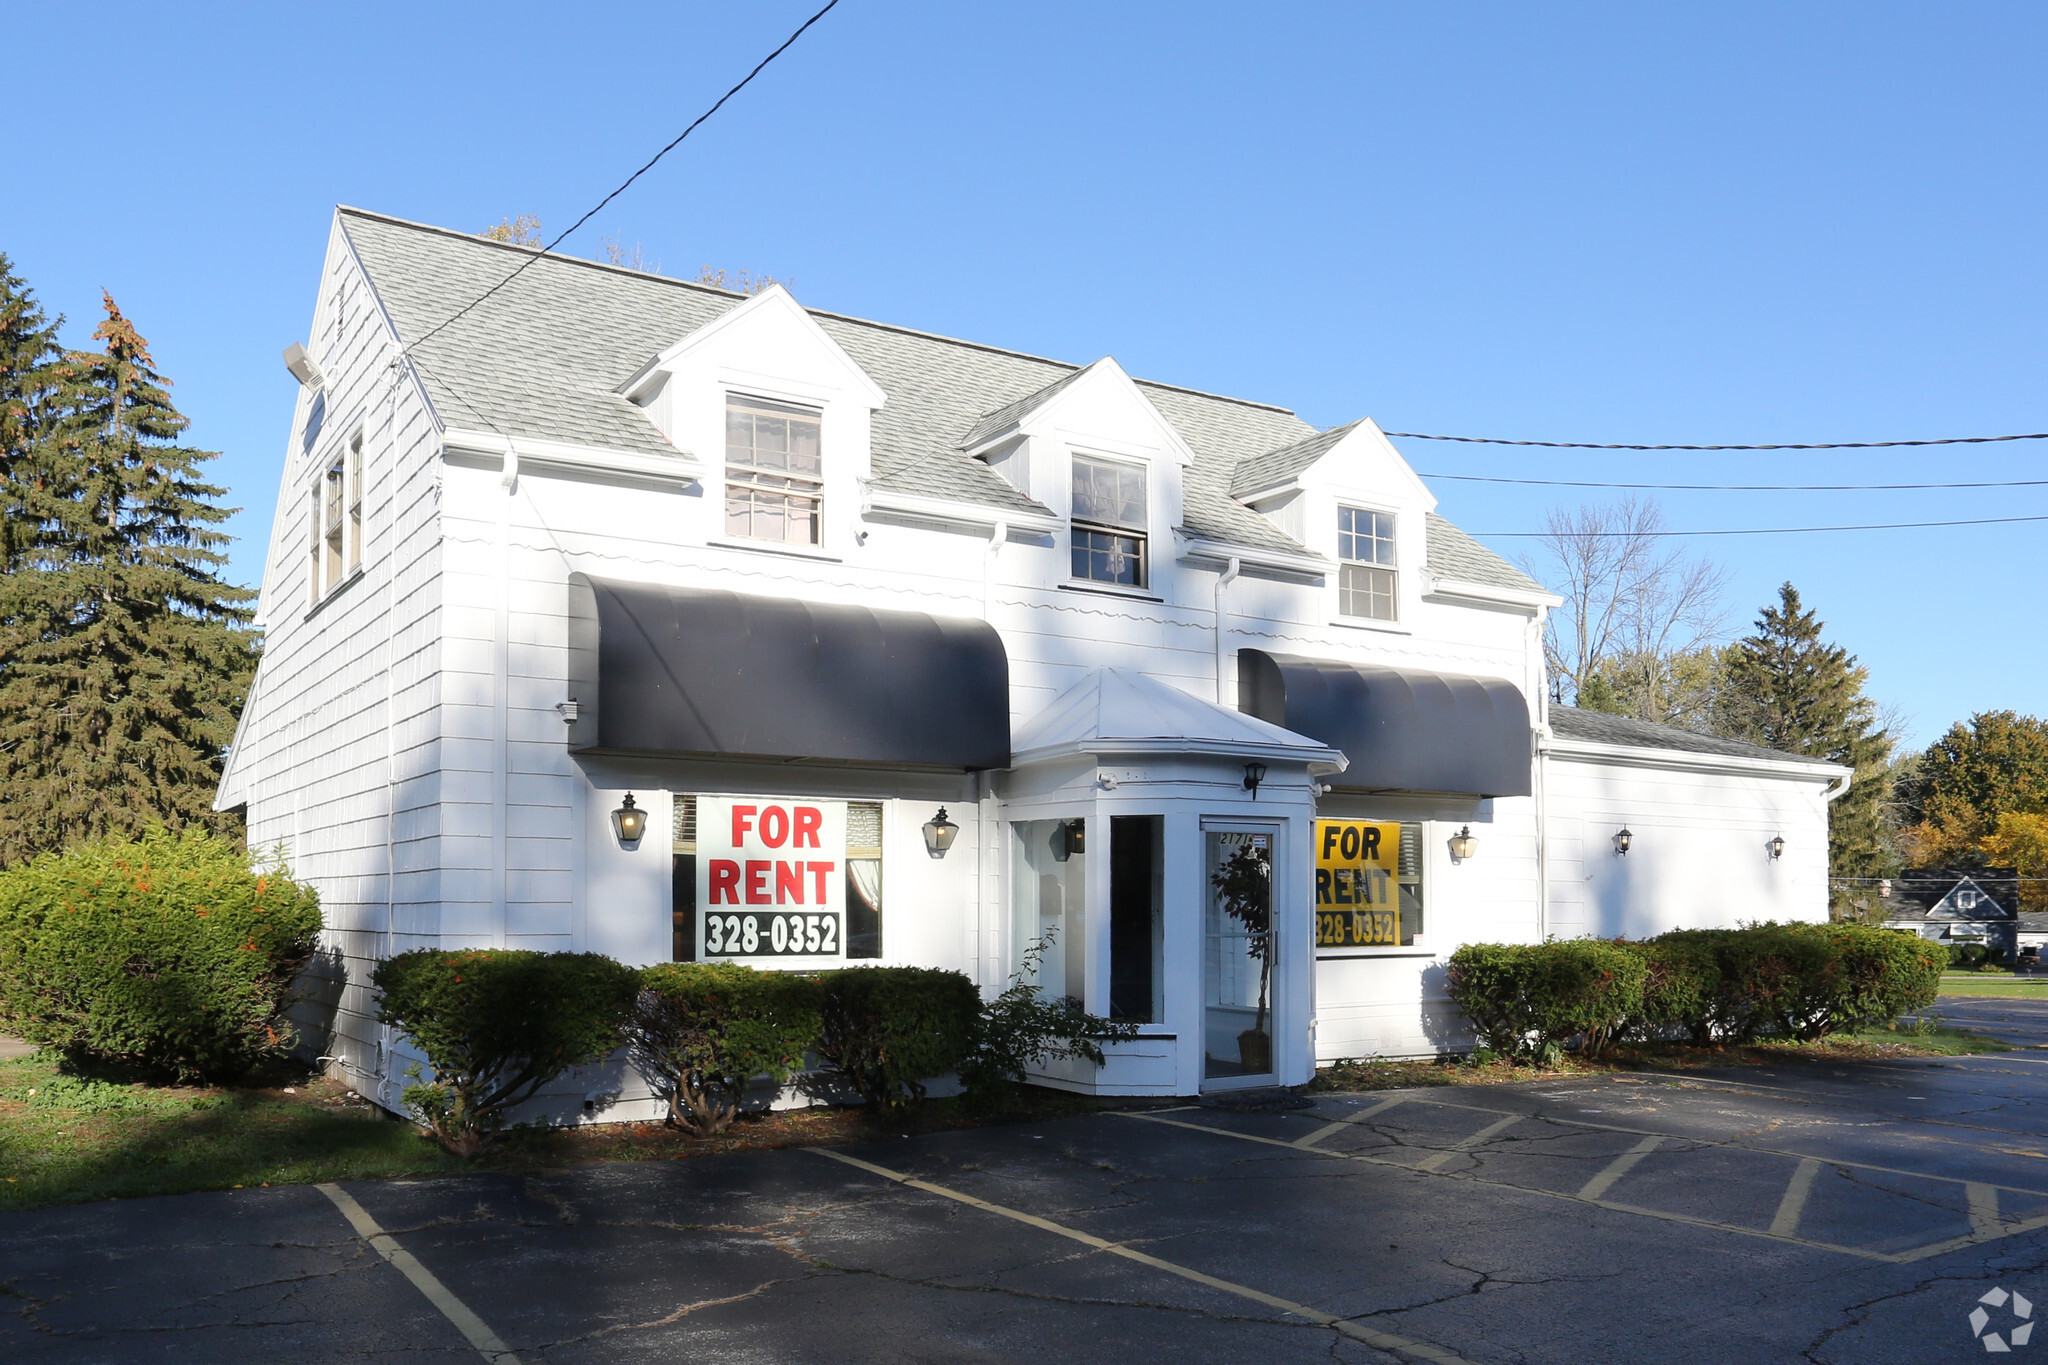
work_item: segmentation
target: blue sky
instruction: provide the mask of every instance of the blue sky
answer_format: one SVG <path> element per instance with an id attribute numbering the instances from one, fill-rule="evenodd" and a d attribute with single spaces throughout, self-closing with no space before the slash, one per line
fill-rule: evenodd
<path id="1" fill-rule="evenodd" d="M 804 303 L 1082 362 L 1110 353 L 1137 375 L 1279 403 L 1324 426 L 1370 414 L 1390 429 L 1585 441 L 1714 442 L 1868 440 L 2048 430 L 2043 53 L 2048 9 L 2020 4 L 947 5 L 844 0 L 796 48 L 563 249 L 588 256 L 613 235 L 680 275 L 707 264 L 786 277 Z M 295 389 L 277 354 L 306 332 L 330 213 L 338 201 L 472 231 L 521 211 L 563 228 L 734 81 L 815 6 L 777 3 L 564 9 L 557 5 L 19 6 L 8 17 L 14 138 L 0 199 L 0 245 L 82 344 L 107 287 L 143 331 L 237 505 L 235 577 L 257 577 Z M 1728 626 L 1739 631 L 1784 578 L 1794 581 L 1922 743 L 1976 709 L 2048 710 L 2037 585 L 2048 522 L 2014 526 L 1687 541 L 1729 568 Z M 1551 478 L 1756 483 L 2048 478 L 2047 443 L 1886 451 L 1703 455 L 1552 452 L 1401 442 L 1419 471 Z M 1664 494 L 1674 527 L 1752 527 L 2048 514 L 2047 488 L 1965 492 Z M 1443 512 L 1476 533 L 1535 529 L 1547 505 L 1601 495 L 1438 481 Z"/>

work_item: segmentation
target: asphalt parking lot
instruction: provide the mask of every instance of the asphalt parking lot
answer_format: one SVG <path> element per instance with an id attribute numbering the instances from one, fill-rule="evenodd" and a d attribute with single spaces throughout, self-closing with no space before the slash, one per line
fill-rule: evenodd
<path id="1" fill-rule="evenodd" d="M 1932 1362 L 2031 1350 L 2035 1302 L 2048 1302 L 2048 1052 L 1324 1097 L 1308 1111 L 1240 1112 L 1198 1106 L 939 1135 L 833 1152 L 794 1150 L 570 1172 L 253 1190 L 0 1215 L 0 1360 L 45 1362 L 278 1360 L 970 1362 L 1024 1360 L 1631 1362 Z M 1944 1002 L 1954 1021 L 2048 1045 L 2048 1003 Z"/>

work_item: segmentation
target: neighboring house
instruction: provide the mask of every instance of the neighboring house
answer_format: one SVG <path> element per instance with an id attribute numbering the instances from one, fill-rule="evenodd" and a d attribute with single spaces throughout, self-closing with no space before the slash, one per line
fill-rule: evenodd
<path id="1" fill-rule="evenodd" d="M 367 976 L 379 958 L 422 944 L 594 950 L 634 963 L 696 957 L 795 969 L 878 962 L 953 967 L 999 990 L 1029 943 L 1050 937 L 1038 983 L 1143 1026 L 1102 1068 L 1064 1068 L 1044 1080 L 1108 1093 L 1163 1094 L 1308 1081 L 1319 1058 L 1428 1055 L 1470 1043 L 1443 993 L 1443 959 L 1460 944 L 1826 916 L 1827 804 L 1850 776 L 1844 767 L 1544 704 L 1543 620 L 1556 598 L 1438 515 L 1434 496 L 1370 419 L 1320 432 L 1285 409 L 1132 378 L 1111 358 L 1080 366 L 804 308 L 779 286 L 752 297 L 552 255 L 471 308 L 532 251 L 352 210 L 339 211 L 321 276 L 261 595 L 266 645 L 218 797 L 320 889 L 329 924 L 314 1038 L 360 1090 L 395 1108 L 407 1055 L 373 1016 Z M 1270 867 L 1271 942 L 1242 888 Z M 611 1072 L 619 1117 L 652 1113 L 644 1091 Z M 579 1114 L 588 1077 L 540 1109 Z"/>
<path id="2" fill-rule="evenodd" d="M 1883 885 L 1878 905 L 1884 927 L 1912 932 L 1948 947 L 1977 944 L 2002 950 L 2010 963 L 2028 941 L 2027 930 L 2019 911 L 2019 883 L 2016 869 L 1917 869 L 1900 873 Z"/>

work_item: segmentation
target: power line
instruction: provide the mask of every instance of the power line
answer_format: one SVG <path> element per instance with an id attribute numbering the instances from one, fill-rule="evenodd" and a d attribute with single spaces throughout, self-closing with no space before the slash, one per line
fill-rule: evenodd
<path id="1" fill-rule="evenodd" d="M 2048 522 L 2048 515 L 1878 524 L 1797 527 L 1682 530 L 1556 531 L 1485 532 L 1471 533 L 1479 536 L 1502 538 L 1554 538 L 1568 540 L 1589 538 L 1769 535 L 1933 528 L 2039 522 Z"/>
<path id="2" fill-rule="evenodd" d="M 1779 484 L 1751 485 L 1654 483 L 1535 479 L 1461 474 L 1425 473 L 1420 478 L 1537 486 L 1670 491 L 1872 491 L 1943 490 L 2048 486 L 2048 479 L 1933 483 L 1790 485 Z"/>
<path id="3" fill-rule="evenodd" d="M 1389 431 L 1382 433 L 1389 437 L 1478 444 L 1565 449 L 1638 451 L 1689 451 L 1693 452 L 1864 449 L 1994 443 L 2018 441 L 2048 440 L 2048 432 L 1975 437 L 1861 442 L 1734 444 L 1644 444 L 1565 442 L 1472 437 Z"/>
<path id="4" fill-rule="evenodd" d="M 422 345 L 512 282 L 534 263 L 553 250 L 633 184 L 716 112 L 837 4 L 840 0 L 829 0 L 826 4 L 803 23 L 779 46 L 760 61 L 752 70 L 643 165 L 556 238 L 535 252 L 497 283 L 412 343 L 414 347 Z"/>

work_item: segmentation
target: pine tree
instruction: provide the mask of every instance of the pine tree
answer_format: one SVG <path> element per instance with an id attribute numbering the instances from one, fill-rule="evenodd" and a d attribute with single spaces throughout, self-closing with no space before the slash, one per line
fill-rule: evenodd
<path id="1" fill-rule="evenodd" d="M 39 482 L 34 464 L 51 419 L 55 361 L 60 354 L 57 338 L 58 322 L 48 320 L 25 282 L 13 274 L 10 260 L 0 253 L 0 572 L 11 572 L 33 548 L 45 517 L 39 515 Z"/>
<path id="2" fill-rule="evenodd" d="M 1893 870 L 1881 819 L 1892 740 L 1877 724 L 1876 707 L 1862 691 L 1869 675 L 1844 648 L 1822 641 L 1823 621 L 1803 606 L 1797 591 L 1789 581 L 1781 587 L 1778 604 L 1764 607 L 1753 634 L 1728 647 L 1719 706 L 1724 732 L 1770 748 L 1853 767 L 1851 786 L 1829 808 L 1829 867 L 1831 879 L 1873 878 Z M 1831 906 L 1839 911 L 1848 901 L 1853 885 L 1832 879 Z"/>
<path id="3" fill-rule="evenodd" d="M 0 593 L 0 631 L 8 648 L 0 674 L 0 864 L 106 833 L 198 825 L 236 833 L 238 822 L 210 811 L 223 755 L 255 664 L 246 591 L 220 579 L 227 536 L 216 528 L 232 513 L 215 502 L 225 491 L 201 480 L 199 466 L 215 455 L 176 444 L 188 421 L 177 411 L 139 333 L 107 295 L 105 319 L 93 334 L 103 352 L 67 352 L 51 366 L 49 410 L 26 456 L 38 479 L 33 534 Z"/>

